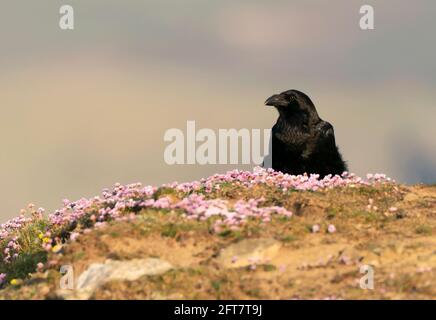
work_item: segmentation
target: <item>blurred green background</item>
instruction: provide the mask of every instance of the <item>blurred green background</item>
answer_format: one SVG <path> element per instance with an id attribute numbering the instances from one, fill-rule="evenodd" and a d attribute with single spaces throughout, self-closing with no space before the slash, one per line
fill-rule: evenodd
<path id="1" fill-rule="evenodd" d="M 0 147 L 0 222 L 17 215 L 21 208 L 32 202 L 50 211 L 61 206 L 61 200 L 93 196 L 116 182 L 129 183 L 138 181 L 148 184 L 193 180 L 217 172 L 223 172 L 235 166 L 167 166 L 163 160 L 165 130 L 169 128 L 185 128 L 187 120 L 195 120 L 198 128 L 271 128 L 277 116 L 274 110 L 263 106 L 264 100 L 272 94 L 291 88 L 302 90 L 312 97 L 321 116 L 334 124 L 338 143 L 352 171 L 360 175 L 370 172 L 384 172 L 402 182 L 436 183 L 436 106 L 436 43 L 434 39 L 436 2 L 421 0 L 411 3 L 405 0 L 366 1 L 344 0 L 333 1 L 311 0 L 287 1 L 206 1 L 202 0 L 170 1 L 95 0 L 43 1 L 2 0 L 0 14 Z M 65 3 L 75 8 L 75 31 L 62 31 L 59 27 L 59 7 Z M 375 8 L 375 30 L 363 31 L 359 28 L 359 7 L 369 3 Z"/>

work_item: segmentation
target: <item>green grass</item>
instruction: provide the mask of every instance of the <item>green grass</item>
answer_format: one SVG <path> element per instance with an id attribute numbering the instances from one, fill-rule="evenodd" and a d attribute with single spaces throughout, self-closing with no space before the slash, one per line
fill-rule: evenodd
<path id="1" fill-rule="evenodd" d="M 45 233 L 49 225 L 47 219 L 38 219 L 22 228 L 15 234 L 18 238 L 18 243 L 21 247 L 19 256 L 10 263 L 5 263 L 0 256 L 0 273 L 6 273 L 8 281 L 19 278 L 19 279 L 26 278 L 31 273 L 35 272 L 36 266 L 39 262 L 45 263 L 47 259 L 47 252 L 42 247 L 42 240 L 40 236 L 41 234 Z M 0 252 L 3 253 L 9 241 L 9 239 L 0 242 Z"/>
<path id="2" fill-rule="evenodd" d="M 15 259 L 13 263 L 7 265 L 3 265 L 0 272 L 4 272 L 7 274 L 8 282 L 12 279 L 23 279 L 28 277 L 29 273 L 35 272 L 36 266 L 39 262 L 45 263 L 47 259 L 47 253 L 41 250 L 40 251 L 31 253 L 23 253 L 16 259 Z"/>

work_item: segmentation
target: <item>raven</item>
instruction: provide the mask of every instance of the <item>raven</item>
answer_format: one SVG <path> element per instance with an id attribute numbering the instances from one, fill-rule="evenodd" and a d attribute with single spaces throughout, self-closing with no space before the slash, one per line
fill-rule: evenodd
<path id="1" fill-rule="evenodd" d="M 265 101 L 265 105 L 269 106 L 273 106 L 279 111 L 279 117 L 271 132 L 272 154 L 272 168 L 277 171 L 295 175 L 307 173 L 319 174 L 321 178 L 329 174 L 341 174 L 347 170 L 347 166 L 343 159 L 336 145 L 333 127 L 330 123 L 322 120 L 319 116 L 313 103 L 307 95 L 297 90 L 289 90 L 279 94 L 273 95 Z"/>

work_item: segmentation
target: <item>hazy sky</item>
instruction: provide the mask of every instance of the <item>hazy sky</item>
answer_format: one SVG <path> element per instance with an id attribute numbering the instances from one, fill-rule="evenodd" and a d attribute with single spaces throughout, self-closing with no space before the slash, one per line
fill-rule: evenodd
<path id="1" fill-rule="evenodd" d="M 0 15 L 0 147 L 0 190 L 2 194 L 0 205 L 0 222 L 17 215 L 21 208 L 32 202 L 51 211 L 61 205 L 61 200 L 93 196 L 116 182 L 153 184 L 197 179 L 236 166 L 167 166 L 163 159 L 165 131 L 171 127 L 185 130 L 186 120 L 195 120 L 199 128 L 271 128 L 277 116 L 275 110 L 263 106 L 264 99 L 274 93 L 293 88 L 306 92 L 315 103 L 322 118 L 333 123 L 340 148 L 352 171 L 360 175 L 370 172 L 384 172 L 402 182 L 413 183 L 419 182 L 436 183 L 436 105 L 436 43 L 434 39 L 436 2 L 396 0 L 372 1 L 343 0 L 333 1 L 206 1 L 202 0 L 174 1 L 98 1 L 94 0 L 46 1 L 3 0 Z M 375 8 L 375 30 L 364 31 L 359 28 L 359 7 L 369 3 Z M 75 30 L 63 31 L 59 28 L 59 8 L 64 4 L 72 5 L 75 11 Z"/>

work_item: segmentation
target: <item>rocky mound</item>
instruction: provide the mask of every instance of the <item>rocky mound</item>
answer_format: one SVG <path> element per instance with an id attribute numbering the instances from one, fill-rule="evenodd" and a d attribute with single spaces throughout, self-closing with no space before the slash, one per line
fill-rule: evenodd
<path id="1" fill-rule="evenodd" d="M 104 190 L 99 197 L 72 202 L 65 200 L 62 208 L 46 217 L 43 210 L 30 206 L 28 212 L 0 226 L 0 298 L 9 299 L 307 299 L 416 299 L 436 297 L 436 238 L 434 234 L 436 223 L 436 186 L 402 186 L 381 174 L 369 175 L 364 179 L 345 172 L 342 176 L 292 176 L 258 168 L 252 172 L 234 171 L 189 183 L 174 183 L 158 187 L 135 184 Z M 373 287 L 363 280 L 369 267 L 373 276 Z"/>

